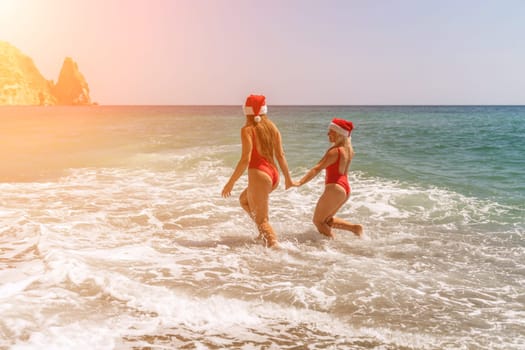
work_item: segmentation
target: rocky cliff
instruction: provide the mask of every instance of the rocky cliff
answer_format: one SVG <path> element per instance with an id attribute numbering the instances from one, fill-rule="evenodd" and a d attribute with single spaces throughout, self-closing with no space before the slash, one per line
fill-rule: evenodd
<path id="1" fill-rule="evenodd" d="M 44 78 L 36 67 L 32 59 L 13 46 L 6 42 L 0 41 L 0 105 L 91 105 L 92 103 L 89 94 L 89 87 L 84 77 L 80 72 L 76 63 L 69 56 L 65 59 L 56 85 L 50 80 Z"/>

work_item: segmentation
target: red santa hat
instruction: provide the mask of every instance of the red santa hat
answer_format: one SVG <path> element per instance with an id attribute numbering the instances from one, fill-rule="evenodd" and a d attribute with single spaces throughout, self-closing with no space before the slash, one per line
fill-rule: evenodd
<path id="1" fill-rule="evenodd" d="M 267 113 L 266 99 L 264 95 L 255 95 L 251 94 L 251 95 L 247 97 L 246 101 L 243 107 L 244 113 L 246 115 L 253 115 L 256 117 Z"/>
<path id="2" fill-rule="evenodd" d="M 351 131 L 352 131 L 354 127 L 352 122 L 350 121 L 345 120 L 337 118 L 334 118 L 331 122 L 329 126 L 329 130 L 332 130 L 341 135 L 348 137 L 350 137 Z"/>

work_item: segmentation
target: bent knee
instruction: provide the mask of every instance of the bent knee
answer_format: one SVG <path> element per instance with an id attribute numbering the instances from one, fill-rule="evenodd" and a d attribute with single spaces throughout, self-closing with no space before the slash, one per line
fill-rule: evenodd
<path id="1" fill-rule="evenodd" d="M 317 227 L 322 226 L 324 223 L 324 221 L 318 218 L 314 217 L 312 220 L 312 223 Z"/>
<path id="2" fill-rule="evenodd" d="M 322 227 L 326 225 L 330 227 L 333 225 L 333 217 L 331 216 L 327 218 L 320 218 L 314 217 L 312 220 L 313 224 L 317 227 Z"/>

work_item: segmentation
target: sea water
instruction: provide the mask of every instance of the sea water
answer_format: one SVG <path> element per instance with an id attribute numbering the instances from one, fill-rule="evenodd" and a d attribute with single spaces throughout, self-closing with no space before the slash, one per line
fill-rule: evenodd
<path id="1" fill-rule="evenodd" d="M 0 349 L 525 349 L 525 107 L 386 106 L 374 107 L 308 106 L 269 106 L 269 116 L 280 129 L 292 176 L 298 180 L 328 149 L 327 126 L 332 117 L 349 118 L 355 125 L 352 141 L 356 153 L 349 176 L 353 194 L 338 216 L 364 226 L 364 238 L 335 229 L 336 238 L 330 241 L 317 233 L 311 221 L 313 209 L 323 190 L 323 173 L 301 188 L 284 189 L 284 180 L 271 196 L 270 219 L 281 243 L 281 250 L 266 249 L 256 239 L 257 231 L 239 205 L 237 197 L 247 184 L 246 174 L 236 184 L 230 199 L 220 195 L 240 156 L 240 129 L 245 121 L 239 106 L 161 107 L 2 107 L 0 116 Z"/>

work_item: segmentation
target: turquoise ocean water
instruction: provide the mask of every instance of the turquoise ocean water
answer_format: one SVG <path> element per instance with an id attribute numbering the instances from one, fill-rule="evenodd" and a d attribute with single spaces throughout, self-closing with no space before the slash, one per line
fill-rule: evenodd
<path id="1" fill-rule="evenodd" d="M 246 184 L 246 175 L 235 186 L 232 198 L 221 198 L 220 193 L 240 155 L 240 129 L 245 121 L 240 106 L 104 106 L 84 108 L 58 107 L 0 107 L 0 333 L 0 349 L 221 349 L 525 349 L 525 106 L 271 106 L 268 114 L 280 129 L 293 178 L 299 178 L 320 159 L 329 145 L 326 134 L 329 121 L 335 116 L 352 120 L 356 127 L 351 138 L 356 152 L 350 175 L 352 195 L 339 216 L 365 225 L 364 239 L 336 230 L 336 240 L 323 239 L 311 224 L 311 214 L 323 187 L 323 175 L 302 187 L 285 191 L 283 183 L 271 196 L 270 218 L 284 249 L 275 252 L 255 241 L 256 231 L 236 199 Z"/>

